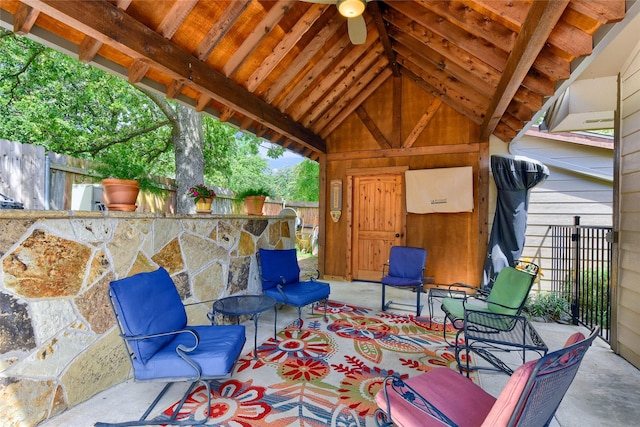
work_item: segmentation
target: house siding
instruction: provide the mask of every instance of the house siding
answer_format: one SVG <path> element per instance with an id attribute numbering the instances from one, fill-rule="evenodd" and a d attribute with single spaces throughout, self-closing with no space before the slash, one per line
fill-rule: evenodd
<path id="1" fill-rule="evenodd" d="M 636 366 L 640 368 L 640 43 L 638 43 L 620 75 L 621 87 L 620 161 L 619 212 L 619 255 L 617 301 L 616 343 L 619 354 Z"/>

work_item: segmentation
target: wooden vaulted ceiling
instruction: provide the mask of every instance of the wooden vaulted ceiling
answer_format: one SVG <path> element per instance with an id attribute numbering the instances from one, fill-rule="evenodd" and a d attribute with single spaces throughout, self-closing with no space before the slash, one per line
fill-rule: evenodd
<path id="1" fill-rule="evenodd" d="M 205 111 L 314 160 L 326 151 L 325 139 L 351 114 L 363 115 L 360 106 L 387 78 L 405 77 L 479 125 L 483 140 L 493 134 L 509 142 L 555 90 L 557 83 L 570 77 L 572 60 L 591 54 L 594 34 L 603 24 L 620 21 L 625 13 L 625 0 L 479 0 L 441 1 L 431 0 L 397 1 L 369 0 L 364 14 L 368 34 L 364 45 L 354 45 L 350 42 L 345 18 L 338 13 L 336 6 L 293 0 L 89 0 L 2 0 L 0 4 L 1 22 L 22 34 L 34 34 L 78 55 L 79 60 L 100 63 L 126 75 L 131 83 L 148 84 L 165 92 L 168 98 L 179 98 L 193 104 L 198 111 Z M 390 114 L 396 114 L 395 105 L 389 105 Z"/>

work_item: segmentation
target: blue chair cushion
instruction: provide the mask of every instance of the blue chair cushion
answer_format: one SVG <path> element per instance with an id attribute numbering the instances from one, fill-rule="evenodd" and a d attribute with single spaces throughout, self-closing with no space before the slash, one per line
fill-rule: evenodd
<path id="1" fill-rule="evenodd" d="M 261 271 L 262 287 L 263 291 L 274 288 L 279 284 L 289 284 L 299 282 L 300 270 L 297 260 L 296 249 L 277 250 L 259 249 Z"/>
<path id="2" fill-rule="evenodd" d="M 403 246 L 393 246 L 390 251 L 388 276 L 400 278 L 422 280 L 422 277 L 426 260 L 426 250 L 422 248 L 409 247 Z"/>
<path id="3" fill-rule="evenodd" d="M 164 268 L 151 272 L 140 273 L 129 277 L 111 282 L 110 287 L 115 308 L 126 336 L 148 335 L 183 329 L 187 323 L 187 317 L 180 297 L 172 279 Z M 175 337 L 168 334 L 168 336 L 128 341 L 133 352 L 140 362 L 145 363 Z"/>
<path id="4" fill-rule="evenodd" d="M 413 287 L 418 286 L 422 284 L 422 279 L 415 279 L 398 277 L 386 276 L 382 278 L 381 282 L 386 285 L 399 287 L 406 286 Z"/>
<path id="5" fill-rule="evenodd" d="M 327 283 L 315 281 L 305 281 L 283 286 L 283 292 L 287 295 L 284 297 L 278 289 L 274 287 L 264 290 L 265 295 L 271 296 L 278 302 L 299 307 L 327 298 L 330 293 L 330 285 Z"/>
<path id="6" fill-rule="evenodd" d="M 199 345 L 194 351 L 186 353 L 188 357 L 197 363 L 201 368 L 203 378 L 218 378 L 229 374 L 242 350 L 245 342 L 245 325 L 229 325 L 207 326 L 190 326 L 186 328 L 196 331 L 199 337 Z M 189 333 L 183 333 L 175 336 L 172 340 L 159 350 L 145 364 L 137 359 L 132 360 L 136 379 L 141 380 L 165 378 L 193 378 L 197 376 L 196 370 L 179 356 L 175 350 L 179 343 L 191 348 L 195 343 L 193 335 Z"/>

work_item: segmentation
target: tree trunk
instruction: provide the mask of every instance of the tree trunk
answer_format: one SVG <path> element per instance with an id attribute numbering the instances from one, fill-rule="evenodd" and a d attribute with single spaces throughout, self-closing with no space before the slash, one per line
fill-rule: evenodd
<path id="1" fill-rule="evenodd" d="M 201 114 L 189 107 L 177 104 L 177 120 L 172 131 L 172 141 L 174 146 L 175 156 L 177 195 L 177 213 L 184 214 L 191 213 L 195 213 L 195 205 L 192 200 L 188 195 L 188 189 L 194 185 L 203 183 L 204 177 L 204 160 L 203 149 L 204 139 Z"/>

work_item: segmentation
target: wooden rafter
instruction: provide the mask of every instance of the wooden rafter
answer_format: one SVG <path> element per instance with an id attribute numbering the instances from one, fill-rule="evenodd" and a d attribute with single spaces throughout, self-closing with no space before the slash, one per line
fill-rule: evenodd
<path id="1" fill-rule="evenodd" d="M 326 5 L 313 4 L 307 11 L 298 21 L 295 25 L 280 41 L 277 46 L 273 49 L 271 53 L 255 70 L 249 78 L 247 84 L 247 90 L 254 91 L 280 62 L 284 57 L 294 46 L 323 13 L 328 6 Z"/>
<path id="2" fill-rule="evenodd" d="M 229 31 L 238 18 L 251 2 L 251 0 L 238 0 L 230 2 L 229 4 L 220 18 L 210 29 L 198 45 L 194 53 L 197 58 L 202 61 L 206 60 L 220 41 Z"/>
<path id="3" fill-rule="evenodd" d="M 35 22 L 39 15 L 39 11 L 31 7 L 24 4 L 20 4 L 17 11 L 14 16 L 14 22 L 13 26 L 14 32 L 21 35 L 28 34 L 31 30 Z"/>
<path id="4" fill-rule="evenodd" d="M 403 143 L 401 148 L 411 148 L 419 136 L 426 127 L 442 104 L 442 101 L 439 99 L 435 99 L 430 105 L 427 110 L 422 116 Z"/>
<path id="5" fill-rule="evenodd" d="M 375 140 L 382 149 L 392 148 L 392 146 L 377 126 L 374 121 L 369 115 L 366 111 L 364 107 L 360 106 L 356 108 L 356 112 L 358 116 L 369 131 Z"/>
<path id="6" fill-rule="evenodd" d="M 264 18 L 247 37 L 225 64 L 222 69 L 223 74 L 230 77 L 240 66 L 249 55 L 257 48 L 259 44 L 274 28 L 278 22 L 289 10 L 293 6 L 297 0 L 278 0 L 276 4 L 271 8 Z"/>
<path id="7" fill-rule="evenodd" d="M 488 139 L 493 132 L 531 66 L 568 4 L 570 0 L 539 0 L 533 2 L 521 31 L 519 34 L 512 52 L 508 60 L 504 71 L 481 127 L 481 139 Z"/>
<path id="8" fill-rule="evenodd" d="M 198 0 L 181 0 L 175 2 L 156 30 L 164 37 L 168 39 L 172 38 L 178 29 L 198 2 Z"/>

